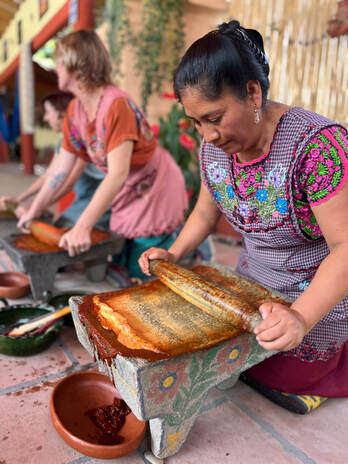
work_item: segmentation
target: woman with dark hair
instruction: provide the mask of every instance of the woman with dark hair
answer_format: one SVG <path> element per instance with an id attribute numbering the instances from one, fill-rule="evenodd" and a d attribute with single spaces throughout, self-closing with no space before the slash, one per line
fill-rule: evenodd
<path id="1" fill-rule="evenodd" d="M 60 246 L 68 250 L 70 256 L 86 252 L 91 246 L 90 232 L 103 213 L 111 206 L 110 229 L 128 239 L 118 263 L 126 266 L 133 277 L 144 277 L 137 263 L 141 253 L 152 245 L 168 248 L 174 241 L 173 231 L 183 223 L 188 204 L 184 178 L 180 169 L 168 152 L 159 146 L 149 125 L 142 112 L 127 94 L 111 84 L 111 62 L 105 46 L 94 31 L 79 30 L 60 38 L 56 44 L 55 57 L 59 88 L 73 93 L 75 97 L 69 106 L 64 122 L 62 147 L 60 153 L 60 162 L 47 180 L 28 213 L 19 220 L 18 227 L 23 228 L 26 222 L 38 216 L 73 168 L 77 162 L 84 164 L 91 162 L 106 176 L 72 229 L 61 238 Z"/>
<path id="2" fill-rule="evenodd" d="M 72 170 L 64 183 L 51 200 L 47 207 L 54 205 L 59 200 L 67 193 L 73 189 L 75 196 L 73 203 L 59 217 L 55 224 L 61 227 L 72 227 L 75 223 L 86 206 L 89 202 L 104 176 L 94 165 L 90 163 L 85 167 L 85 163 L 76 163 L 76 166 Z M 53 131 L 58 132 L 62 131 L 65 114 L 68 106 L 73 97 L 72 93 L 64 92 L 58 92 L 47 95 L 42 99 L 43 115 L 43 119 Z M 15 214 L 19 218 L 26 213 L 29 207 L 28 201 L 32 200 L 34 195 L 38 194 L 46 179 L 54 168 L 55 163 L 59 163 L 59 153 L 63 139 L 60 139 L 56 147 L 55 153 L 53 158 L 45 173 L 33 182 L 26 190 L 16 197 L 4 196 L 0 197 L 0 209 L 6 209 L 6 203 L 11 202 L 17 204 Z M 108 228 L 110 213 L 108 210 L 99 220 L 97 224 L 101 227 Z"/>
<path id="3" fill-rule="evenodd" d="M 243 378 L 273 400 L 294 411 L 303 413 L 312 410 L 328 397 L 348 397 L 348 240 L 348 183 L 348 145 L 346 128 L 313 112 L 267 100 L 269 65 L 264 50 L 262 37 L 257 31 L 243 28 L 237 21 L 231 21 L 193 43 L 182 59 L 175 74 L 174 87 L 176 95 L 203 138 L 200 155 L 200 166 L 202 182 L 199 200 L 177 240 L 168 250 L 150 249 L 141 256 L 139 263 L 145 273 L 149 273 L 149 260 L 159 258 L 177 262 L 209 235 L 221 214 L 243 235 L 244 245 L 236 271 L 288 296 L 294 301 L 289 307 L 276 303 L 265 303 L 259 307 L 263 320 L 255 329 L 256 338 L 263 348 L 280 352 L 249 370 Z"/>

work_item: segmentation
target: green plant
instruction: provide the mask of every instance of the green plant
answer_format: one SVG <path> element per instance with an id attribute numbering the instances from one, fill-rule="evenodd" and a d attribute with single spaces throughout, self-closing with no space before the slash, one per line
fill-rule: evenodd
<path id="1" fill-rule="evenodd" d="M 105 8 L 105 18 L 108 24 L 107 39 L 109 47 L 109 51 L 113 64 L 113 76 L 116 83 L 121 75 L 121 56 L 123 48 L 130 38 L 130 29 L 127 11 L 127 0 L 107 0 Z"/>
<path id="2" fill-rule="evenodd" d="M 180 59 L 180 53 L 184 45 L 183 34 L 183 24 L 182 20 L 183 12 L 183 7 L 187 0 L 143 0 L 142 21 L 142 28 L 134 43 L 136 47 L 136 52 L 137 60 L 136 67 L 142 76 L 141 90 L 142 92 L 142 105 L 145 112 L 151 94 L 155 92 L 159 92 L 163 81 L 170 79 Z"/>
<path id="3" fill-rule="evenodd" d="M 159 140 L 159 144 L 169 151 L 181 169 L 185 178 L 186 186 L 190 201 L 189 208 L 189 212 L 191 212 L 197 200 L 200 187 L 200 180 L 198 158 L 198 154 L 201 141 L 200 137 L 193 125 L 192 121 L 186 117 L 183 107 L 175 102 L 166 117 L 159 119 L 159 125 L 154 125 L 153 128 Z M 173 98 L 172 94 L 163 94 L 164 98 Z"/>
<path id="4" fill-rule="evenodd" d="M 142 110 L 146 113 L 149 97 L 155 92 L 159 92 L 164 81 L 171 79 L 174 71 L 179 61 L 184 43 L 183 7 L 188 0 L 142 0 L 141 28 L 139 33 L 132 33 L 130 26 L 127 0 L 107 0 L 105 14 L 106 19 L 109 23 L 108 34 L 108 41 L 110 53 L 113 61 L 114 76 L 116 81 L 120 74 L 121 61 L 123 47 L 127 44 L 131 45 L 135 52 L 136 58 L 136 68 L 140 74 L 141 78 Z"/>

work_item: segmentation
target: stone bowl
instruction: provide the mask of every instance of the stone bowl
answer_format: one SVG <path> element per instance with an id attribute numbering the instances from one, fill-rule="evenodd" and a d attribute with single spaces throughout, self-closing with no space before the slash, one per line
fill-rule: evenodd
<path id="1" fill-rule="evenodd" d="M 124 439 L 122 443 L 114 445 L 101 444 L 98 438 L 99 430 L 86 413 L 92 409 L 112 404 L 115 397 L 120 398 L 119 393 L 106 375 L 95 371 L 83 371 L 70 374 L 57 383 L 53 390 L 50 401 L 50 412 L 53 424 L 61 438 L 70 446 L 82 454 L 99 459 L 113 459 L 128 455 L 137 449 L 145 437 L 147 422 L 140 421 L 132 412 L 126 416 L 125 423 L 119 433 Z"/>
<path id="2" fill-rule="evenodd" d="M 1 297 L 0 300 L 6 305 L 0 309 L 0 353 L 12 356 L 28 356 L 36 354 L 48 348 L 56 338 L 63 323 L 61 319 L 54 322 L 45 328 L 40 329 L 37 333 L 30 333 L 16 337 L 7 336 L 6 333 L 17 325 L 26 323 L 32 319 L 53 311 L 55 309 L 46 305 L 36 305 L 27 303 L 12 305 L 8 305 L 7 300 Z"/>
<path id="3" fill-rule="evenodd" d="M 0 272 L 0 296 L 13 299 L 20 298 L 24 296 L 29 293 L 30 287 L 30 282 L 28 277 L 24 274 L 17 272 Z"/>

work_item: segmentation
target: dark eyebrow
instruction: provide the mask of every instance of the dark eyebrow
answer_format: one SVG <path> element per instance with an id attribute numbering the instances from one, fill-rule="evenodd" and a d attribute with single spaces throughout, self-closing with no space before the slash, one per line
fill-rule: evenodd
<path id="1" fill-rule="evenodd" d="M 213 110 L 215 111 L 211 111 L 204 114 L 199 118 L 201 119 L 206 119 L 213 115 L 215 115 L 221 111 L 219 110 Z M 193 117 L 186 114 L 186 117 L 194 121 L 195 121 L 195 117 L 194 119 Z"/>

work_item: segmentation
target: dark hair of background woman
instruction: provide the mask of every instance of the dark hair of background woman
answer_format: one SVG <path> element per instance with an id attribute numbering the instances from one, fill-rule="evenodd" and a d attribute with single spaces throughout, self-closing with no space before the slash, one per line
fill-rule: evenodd
<path id="1" fill-rule="evenodd" d="M 49 102 L 55 109 L 57 111 L 61 114 L 64 115 L 65 112 L 70 102 L 74 97 L 74 95 L 68 92 L 58 92 L 46 96 L 42 99 L 41 103 L 43 106 L 45 102 Z"/>
<path id="2" fill-rule="evenodd" d="M 233 20 L 228 23 L 221 24 L 217 30 L 211 31 L 191 45 L 183 57 L 174 75 L 174 92 L 179 101 L 186 88 L 197 88 L 208 100 L 214 100 L 220 97 L 223 91 L 227 88 L 240 100 L 245 100 L 247 93 L 246 83 L 250 80 L 258 80 L 262 89 L 263 105 L 266 100 L 269 87 L 269 66 L 264 50 L 262 35 L 255 30 L 242 28 L 237 20 Z"/>

